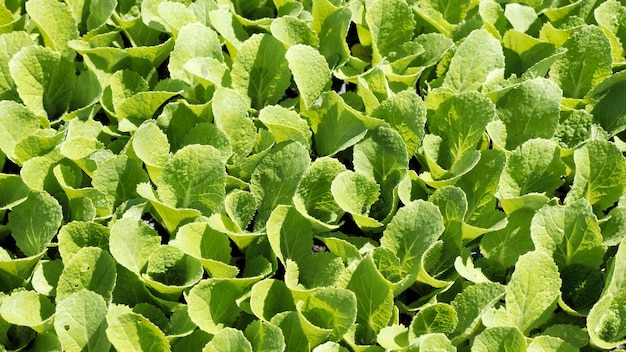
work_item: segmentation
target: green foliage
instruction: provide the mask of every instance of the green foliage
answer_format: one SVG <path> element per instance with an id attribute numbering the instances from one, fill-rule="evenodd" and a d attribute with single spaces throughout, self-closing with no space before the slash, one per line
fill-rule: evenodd
<path id="1" fill-rule="evenodd" d="M 19 351 L 403 351 L 589 351 L 618 349 L 626 344 L 626 104 L 626 6 L 624 1 L 488 0 L 142 0 L 8 0 L 0 5 L 0 351 Z"/>

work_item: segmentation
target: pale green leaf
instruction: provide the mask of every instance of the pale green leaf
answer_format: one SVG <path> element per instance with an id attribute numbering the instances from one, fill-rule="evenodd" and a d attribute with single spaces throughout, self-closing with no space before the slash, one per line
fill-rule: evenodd
<path id="1" fill-rule="evenodd" d="M 332 92 L 325 92 L 317 102 L 302 114 L 308 121 L 314 136 L 314 140 L 317 153 L 321 156 L 331 156 L 338 152 L 348 148 L 356 143 L 365 136 L 367 130 L 361 113 L 347 105 L 339 94 Z"/>
<path id="2" fill-rule="evenodd" d="M 424 129 L 426 121 L 426 107 L 422 99 L 414 92 L 406 90 L 399 93 L 385 100 L 372 111 L 372 116 L 383 119 L 394 129 L 400 134 L 406 146 L 407 153 L 409 157 L 413 155 L 421 144 L 425 134 Z"/>
<path id="3" fill-rule="evenodd" d="M 38 116 L 54 119 L 59 118 L 68 108 L 76 80 L 74 64 L 56 52 L 47 47 L 35 46 L 27 46 L 14 55 L 9 62 L 9 67 L 12 77 L 15 82 L 19 96 L 28 108 Z M 60 3 L 53 1 L 61 6 L 65 6 Z"/>
<path id="4" fill-rule="evenodd" d="M 13 208 L 9 215 L 7 224 L 16 243 L 18 248 L 27 256 L 31 256 L 36 255 L 44 251 L 48 246 L 60 227 L 63 218 L 62 209 L 57 200 L 45 192 L 31 192 L 26 200 Z"/>
<path id="5" fill-rule="evenodd" d="M 57 286 L 57 299 L 62 300 L 76 292 L 80 291 L 84 289 L 95 292 L 103 297 L 108 303 L 111 299 L 116 280 L 116 265 L 115 261 L 107 251 L 94 247 L 85 247 L 78 251 L 70 260 L 66 261 Z"/>
<path id="6" fill-rule="evenodd" d="M 224 164 L 214 147 L 199 145 L 191 145 L 178 150 L 165 165 L 162 172 L 157 180 L 157 191 L 160 199 L 164 203 L 177 208 L 192 208 L 201 211 L 204 215 L 208 216 L 218 210 L 222 205 L 225 193 L 226 172 Z"/>
<path id="7" fill-rule="evenodd" d="M 313 1 L 311 14 L 313 18 L 311 28 L 316 32 L 319 39 L 319 51 L 325 57 L 329 67 L 334 69 L 344 64 L 349 60 L 350 52 L 346 39 L 351 21 L 352 14 L 349 8 L 345 7 L 340 7 L 328 0 Z"/>
<path id="8" fill-rule="evenodd" d="M 376 64 L 384 58 L 390 61 L 395 61 L 397 48 L 402 44 L 412 39 L 414 34 L 415 22 L 412 11 L 408 4 L 403 0 L 377 0 L 370 3 L 365 14 L 365 18 L 372 38 L 373 52 L 373 63 Z"/>
<path id="9" fill-rule="evenodd" d="M 526 343 L 523 335 L 517 328 L 502 326 L 489 328 L 477 335 L 471 349 L 472 352 L 527 352 Z"/>
<path id="10" fill-rule="evenodd" d="M 217 33 L 214 30 L 199 23 L 191 23 L 181 28 L 179 32 L 168 64 L 168 68 L 172 78 L 189 81 L 184 71 L 183 67 L 189 60 L 199 57 L 208 57 L 222 61 L 223 57 L 222 50 Z"/>
<path id="11" fill-rule="evenodd" d="M 503 297 L 505 292 L 504 286 L 491 282 L 482 282 L 470 286 L 466 288 L 459 294 L 455 298 L 450 305 L 457 311 L 458 322 L 455 329 L 450 336 L 453 343 L 457 344 L 469 338 L 479 326 L 482 315 Z"/>
<path id="12" fill-rule="evenodd" d="M 134 273 L 139 274 L 147 262 L 149 257 L 161 244 L 161 238 L 158 232 L 142 221 L 129 216 L 127 216 L 115 222 L 111 229 L 109 244 L 110 251 L 114 259 L 120 264 Z"/>
<path id="13" fill-rule="evenodd" d="M 239 330 L 232 328 L 225 328 L 216 333 L 213 338 L 202 350 L 202 352 L 253 352 L 252 346 L 246 338 L 241 330 Z"/>
<path id="14" fill-rule="evenodd" d="M 26 10 L 30 17 L 40 29 L 46 46 L 61 53 L 64 57 L 73 58 L 73 50 L 69 48 L 67 43 L 71 40 L 78 39 L 79 35 L 76 22 L 69 7 L 65 3 L 52 0 L 31 0 L 26 3 Z"/>
<path id="15" fill-rule="evenodd" d="M 300 180 L 308 167 L 310 163 L 309 153 L 304 146 L 297 142 L 285 142 L 274 147 L 265 156 L 257 166 L 252 175 L 250 186 L 251 192 L 259 201 L 258 211 L 254 221 L 256 229 L 264 228 L 266 222 L 274 208 L 282 204 L 290 204 L 295 193 Z"/>
<path id="16" fill-rule="evenodd" d="M 486 81 L 489 76 L 495 71 L 504 69 L 504 56 L 502 47 L 498 40 L 493 37 L 490 33 L 483 29 L 472 31 L 459 46 L 452 57 L 448 71 L 443 82 L 443 87 L 459 92 L 471 90 L 478 90 Z"/>
<path id="17" fill-rule="evenodd" d="M 393 312 L 393 293 L 387 282 L 377 270 L 371 257 L 367 256 L 359 264 L 356 268 L 347 286 L 349 290 L 353 291 L 356 296 L 357 304 L 357 317 L 356 321 L 367 329 L 366 337 L 373 340 L 375 336 L 383 327 L 387 326 Z"/>
<path id="18" fill-rule="evenodd" d="M 496 102 L 498 119 L 503 121 L 506 128 L 506 148 L 510 150 L 514 149 L 529 139 L 538 138 L 548 139 L 554 136 L 559 120 L 559 109 L 563 91 L 554 82 L 543 78 L 536 78 L 524 82 L 512 89 Z"/>
<path id="19" fill-rule="evenodd" d="M 170 345 L 163 332 L 149 320 L 140 314 L 132 312 L 127 306 L 111 306 L 107 312 L 106 319 L 108 326 L 106 329 L 106 334 L 113 347 L 118 350 L 131 351 L 143 351 L 147 350 L 157 352 L 166 352 L 170 350 Z"/>
<path id="20" fill-rule="evenodd" d="M 250 342 L 253 351 L 266 352 L 277 352 L 285 350 L 285 346 L 284 337 L 280 328 L 257 320 L 249 324 L 246 328 L 244 333 L 246 338 Z"/>
<path id="21" fill-rule="evenodd" d="M 231 72 L 233 87 L 251 99 L 252 107 L 260 110 L 265 105 L 277 103 L 283 95 L 290 82 L 291 74 L 286 57 L 286 51 L 282 43 L 272 36 L 265 34 L 255 34 L 243 43 L 238 53 L 233 59 L 233 67 Z"/>
<path id="22" fill-rule="evenodd" d="M 63 346 L 64 350 L 69 352 L 80 351 L 90 351 L 109 350 L 111 345 L 106 335 L 107 322 L 106 324 L 107 304 L 101 296 L 89 290 L 81 290 L 74 293 L 62 300 L 57 301 L 54 324 L 55 330 Z"/>
<path id="23" fill-rule="evenodd" d="M 562 46 L 567 49 L 566 54 L 552 65 L 550 72 L 550 78 L 562 87 L 564 96 L 570 98 L 582 98 L 603 80 L 611 74 L 612 60 L 610 42 L 602 30 L 596 26 L 589 25 L 576 30 Z"/>
<path id="24" fill-rule="evenodd" d="M 278 205 L 272 212 L 267 221 L 266 230 L 268 239 L 273 251 L 280 260 L 285 264 L 288 259 L 298 263 L 305 258 L 310 255 L 313 245 L 311 228 L 306 219 L 292 206 Z"/>
<path id="25" fill-rule="evenodd" d="M 592 206 L 603 210 L 613 205 L 619 198 L 626 188 L 626 163 L 621 152 L 614 144 L 606 141 L 598 140 L 591 140 L 582 147 L 578 149 L 574 152 L 575 171 L 573 184 L 565 199 L 566 204 L 572 203 L 581 198 L 585 198 Z"/>
<path id="26" fill-rule="evenodd" d="M 201 281 L 190 290 L 186 298 L 189 309 L 189 315 L 192 321 L 197 324 L 199 328 L 211 334 L 215 334 L 226 327 L 231 325 L 239 315 L 241 311 L 235 302 L 244 292 L 242 287 L 230 280 L 222 279 L 210 279 Z"/>
<path id="27" fill-rule="evenodd" d="M 505 301 L 507 314 L 513 319 L 520 331 L 526 334 L 531 330 L 544 322 L 554 310 L 556 306 L 556 301 L 560 295 L 561 280 L 557 267 L 552 258 L 540 251 L 533 251 L 520 256 L 510 280 L 506 287 Z"/>
<path id="28" fill-rule="evenodd" d="M 310 46 L 300 44 L 290 47 L 287 51 L 285 56 L 297 87 L 305 107 L 309 107 L 321 94 L 330 88 L 331 80 L 331 72 L 325 59 L 316 49 Z"/>
<path id="29" fill-rule="evenodd" d="M 264 107 L 259 113 L 259 119 L 273 135 L 277 143 L 288 141 L 296 141 L 310 149 L 312 133 L 308 126 L 307 121 L 300 117 L 298 113 L 278 105 Z"/>
<path id="30" fill-rule="evenodd" d="M 601 264 L 604 253 L 603 240 L 597 220 L 590 205 L 583 198 L 566 206 L 554 206 L 546 205 L 540 209 L 533 218 L 531 229 L 531 233 L 535 248 L 543 250 L 547 253 L 552 255 L 557 265 L 562 268 L 569 265 L 578 263 L 597 268 Z"/>

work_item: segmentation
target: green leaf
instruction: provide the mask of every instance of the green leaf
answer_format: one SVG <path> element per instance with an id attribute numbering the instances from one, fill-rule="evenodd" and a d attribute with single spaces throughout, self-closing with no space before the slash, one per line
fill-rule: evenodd
<path id="1" fill-rule="evenodd" d="M 626 323 L 624 325 L 626 313 L 624 303 L 626 299 L 626 290 L 624 290 L 626 258 L 626 239 L 622 239 L 609 270 L 606 283 L 601 297 L 592 307 L 587 318 L 586 324 L 590 339 L 594 346 L 605 349 L 611 349 L 626 343 Z"/>
<path id="2" fill-rule="evenodd" d="M 505 69 L 507 72 L 511 71 L 519 76 L 536 78 L 537 77 L 544 77 L 552 62 L 559 57 L 554 55 L 556 51 L 554 45 L 536 38 L 532 36 L 513 29 L 506 31 L 502 39 L 505 50 L 505 56 L 507 60 L 507 64 Z M 542 60 L 549 60 L 545 63 L 549 65 L 543 75 L 537 74 L 536 69 Z"/>
<path id="3" fill-rule="evenodd" d="M 0 284 L 8 290 L 26 286 L 28 281 L 44 253 L 39 253 L 38 255 L 22 258 L 12 259 L 8 252 L 5 250 L 0 250 Z"/>
<path id="4" fill-rule="evenodd" d="M 10 209 L 26 200 L 30 192 L 28 187 L 18 175 L 0 174 L 0 210 L 5 210 Z"/>
<path id="5" fill-rule="evenodd" d="M 371 256 L 367 256 L 357 266 L 347 286 L 349 290 L 353 291 L 356 296 L 357 304 L 357 323 L 362 324 L 366 329 L 365 340 L 373 340 L 378 332 L 389 323 L 393 312 L 393 293 L 387 282 L 376 268 Z M 371 341 L 364 341 L 368 343 Z"/>
<path id="6" fill-rule="evenodd" d="M 35 0 L 26 2 L 26 10 L 30 17 L 35 23 L 41 32 L 46 46 L 61 53 L 64 57 L 73 58 L 73 50 L 69 48 L 67 43 L 71 40 L 78 39 L 79 35 L 76 22 L 67 4 L 52 0 Z M 64 25 L 57 25 L 62 23 Z"/>
<path id="7" fill-rule="evenodd" d="M 355 171 L 362 174 L 373 178 L 380 186 L 381 197 L 379 201 L 372 206 L 372 217 L 379 219 L 384 219 L 389 215 L 396 206 L 397 198 L 394 194 L 394 190 L 406 174 L 408 167 L 408 156 L 406 153 L 406 146 L 398 132 L 392 129 L 384 127 L 379 127 L 371 132 L 362 140 L 354 146 L 353 161 Z"/>
<path id="8" fill-rule="evenodd" d="M 186 74 L 183 68 L 188 61 L 194 58 L 207 57 L 223 61 L 223 54 L 220 42 L 217 34 L 214 30 L 199 23 L 191 23 L 181 28 L 176 39 L 173 50 L 171 53 L 168 68 L 172 78 L 190 82 L 189 78 Z"/>
<path id="9" fill-rule="evenodd" d="M 442 147 L 437 163 L 446 169 L 454 168 L 455 164 L 459 163 L 468 152 L 475 150 L 482 137 L 488 122 L 495 118 L 495 106 L 487 97 L 477 92 L 465 92 L 460 94 L 449 96 L 433 113 L 428 116 L 428 125 L 430 132 L 442 138 Z"/>
<path id="10" fill-rule="evenodd" d="M 603 262 L 602 258 L 604 254 L 603 240 L 597 220 L 589 203 L 582 199 L 565 206 L 554 206 L 546 205 L 540 209 L 533 218 L 531 229 L 531 234 L 535 247 L 552 255 L 557 265 L 561 268 L 573 264 L 584 264 L 596 268 Z"/>
<path id="11" fill-rule="evenodd" d="M 257 208 L 257 199 L 249 192 L 236 189 L 228 194 L 225 199 L 225 210 L 228 215 L 237 225 L 241 229 L 245 229 L 249 225 L 253 218 Z"/>
<path id="12" fill-rule="evenodd" d="M 332 341 L 338 341 L 349 329 L 355 322 L 357 315 L 357 300 L 355 294 L 349 290 L 338 288 L 324 288 L 314 291 L 298 308 L 299 312 L 310 322 L 319 327 L 332 330 L 331 334 L 328 339 Z"/>
<path id="13" fill-rule="evenodd" d="M 493 37 L 490 33 L 483 29 L 472 31 L 458 47 L 450 62 L 450 65 L 443 82 L 443 87 L 458 92 L 462 92 L 470 90 L 477 90 L 486 82 L 488 77 L 496 72 L 504 68 L 504 56 L 502 47 L 498 40 Z"/>
<path id="14" fill-rule="evenodd" d="M 305 258 L 301 263 L 299 270 L 299 281 L 306 287 L 312 289 L 318 287 L 334 287 L 339 283 L 344 273 L 345 267 L 343 263 L 342 258 L 330 252 L 318 252 Z"/>
<path id="15" fill-rule="evenodd" d="M 13 292 L 10 296 L 4 298 L 0 307 L 0 316 L 7 322 L 11 324 L 30 327 L 40 332 L 44 324 L 48 322 L 50 318 L 54 315 L 55 307 L 51 302 L 47 296 L 40 295 L 33 291 L 26 291 L 22 290 Z M 23 308 L 28 307 L 28 309 Z"/>
<path id="16" fill-rule="evenodd" d="M 176 239 L 170 240 L 169 245 L 176 247 L 180 249 L 187 254 L 199 260 L 212 277 L 232 277 L 236 276 L 238 272 L 237 268 L 230 266 L 231 258 L 231 252 L 230 241 L 227 235 L 211 228 L 207 223 L 199 222 L 195 222 L 181 226 L 176 233 Z"/>
<path id="17" fill-rule="evenodd" d="M 525 339 L 521 332 L 517 328 L 511 327 L 501 326 L 497 327 L 489 328 L 477 335 L 471 349 L 472 352 L 525 352 L 527 351 Z"/>
<path id="18" fill-rule="evenodd" d="M 39 293 L 48 296 L 55 296 L 59 278 L 63 269 L 63 263 L 61 259 L 56 259 L 54 260 L 47 260 L 41 261 L 39 266 L 35 270 L 31 279 L 31 282 L 34 290 Z"/>
<path id="19" fill-rule="evenodd" d="M 480 249 L 482 254 L 491 261 L 498 263 L 504 269 L 514 266 L 517 261 L 519 256 L 531 251 L 535 248 L 531 235 L 531 223 L 533 216 L 536 212 L 532 209 L 519 209 L 508 215 L 506 227 L 497 231 L 485 234 L 480 241 Z"/>
<path id="20" fill-rule="evenodd" d="M 294 303 L 294 299 L 292 294 L 285 282 L 273 279 L 265 279 L 255 284 L 250 291 L 250 307 L 252 312 L 259 318 L 264 321 L 269 321 L 277 314 L 288 311 L 295 311 L 296 307 Z"/>
<path id="21" fill-rule="evenodd" d="M 406 90 L 399 93 L 385 100 L 372 111 L 372 116 L 385 120 L 390 126 L 400 134 L 406 146 L 407 153 L 409 157 L 413 155 L 421 144 L 425 134 L 424 129 L 426 121 L 426 107 L 422 99 L 414 92 Z"/>
<path id="22" fill-rule="evenodd" d="M 243 287 L 232 281 L 227 279 L 209 279 L 201 281 L 190 290 L 186 298 L 189 309 L 189 315 L 192 321 L 201 329 L 211 334 L 216 334 L 221 330 L 231 325 L 240 314 L 242 310 L 237 306 L 236 301 L 244 292 Z"/>
<path id="23" fill-rule="evenodd" d="M 116 305 L 109 308 L 106 318 L 108 325 L 106 329 L 106 334 L 109 340 L 115 349 L 120 350 L 139 351 L 148 350 L 157 352 L 170 350 L 170 345 L 163 332 L 155 325 L 142 315 L 132 312 L 129 307 Z"/>
<path id="24" fill-rule="evenodd" d="M 331 72 L 325 59 L 315 48 L 307 45 L 298 44 L 291 47 L 287 50 L 285 56 L 297 87 L 300 94 L 300 98 L 304 103 L 305 108 L 311 106 L 316 99 L 324 92 L 330 88 L 331 80 Z"/>
<path id="25" fill-rule="evenodd" d="M 131 140 L 132 151 L 144 164 L 152 180 L 156 181 L 161 173 L 170 156 L 170 145 L 166 135 L 152 120 L 146 120 L 135 132 Z"/>
<path id="26" fill-rule="evenodd" d="M 16 96 L 16 86 L 14 81 L 10 74 L 9 62 L 12 57 L 24 47 L 34 45 L 33 41 L 30 37 L 27 32 L 21 31 L 16 31 L 8 33 L 4 33 L 0 35 L 0 52 L 4 53 L 0 57 L 0 99 L 10 99 Z"/>
<path id="27" fill-rule="evenodd" d="M 92 183 L 94 188 L 109 196 L 114 205 L 118 205 L 124 201 L 136 197 L 136 189 L 138 184 L 144 182 L 148 182 L 148 177 L 145 172 L 137 161 L 126 156 L 121 155 L 111 157 L 98 166 L 93 175 Z"/>
<path id="28" fill-rule="evenodd" d="M 174 246 L 166 245 L 161 246 L 152 253 L 148 259 L 146 266 L 145 273 L 141 276 L 146 282 L 148 286 L 158 293 L 160 297 L 173 300 L 179 298 L 183 290 L 191 287 L 202 279 L 204 273 L 201 262 Z"/>
<path id="29" fill-rule="evenodd" d="M 148 259 L 153 252 L 160 247 L 161 239 L 158 232 L 142 221 L 130 216 L 126 216 L 116 222 L 111 228 L 109 245 L 111 254 L 117 262 L 129 270 L 137 274 L 141 272 Z"/>
<path id="30" fill-rule="evenodd" d="M 334 69 L 346 63 L 350 56 L 350 51 L 346 39 L 351 21 L 352 14 L 349 8 L 345 7 L 338 7 L 329 0 L 319 0 L 313 2 L 311 14 L 313 18 L 311 28 L 316 32 L 319 39 L 319 51 L 325 57 L 329 67 Z"/>
<path id="31" fill-rule="evenodd" d="M 252 107 L 258 109 L 270 104 L 275 104 L 280 100 L 289 84 L 291 74 L 286 57 L 286 51 L 282 43 L 272 36 L 264 34 L 258 34 L 251 37 L 243 43 L 239 51 L 233 60 L 233 67 L 231 72 L 233 87 L 237 90 L 251 99 Z"/>
<path id="32" fill-rule="evenodd" d="M 388 249 L 395 253 L 400 260 L 400 265 L 407 276 L 405 284 L 407 288 L 416 278 L 421 266 L 422 257 L 428 248 L 432 246 L 439 237 L 444 231 L 443 219 L 439 210 L 434 204 L 420 200 L 416 200 L 399 209 L 385 230 L 381 239 L 381 247 Z M 420 233 L 420 236 L 414 236 L 410 234 Z"/>
<path id="33" fill-rule="evenodd" d="M 515 3 L 510 4 L 506 4 L 504 14 L 507 19 L 511 24 L 515 30 L 522 32 L 526 32 L 533 24 L 538 18 L 537 14 L 533 8 L 531 7 Z"/>
<path id="34" fill-rule="evenodd" d="M 596 26 L 589 25 L 576 30 L 562 46 L 567 50 L 565 55 L 554 63 L 550 71 L 550 78 L 562 87 L 564 96 L 570 98 L 582 98 L 592 89 L 598 85 L 604 79 L 611 75 L 612 61 L 610 42 L 602 30 Z"/>
<path id="35" fill-rule="evenodd" d="M 299 142 L 310 150 L 312 133 L 307 123 L 297 112 L 290 110 L 278 105 L 264 107 L 259 113 L 259 119 L 267 128 L 271 132 L 275 139 L 277 144 L 286 141 L 295 141 Z"/>
<path id="36" fill-rule="evenodd" d="M 526 141 L 533 138 L 543 138 L 548 139 L 554 136 L 559 120 L 559 109 L 562 96 L 561 89 L 552 81 L 542 78 L 537 78 L 525 81 L 512 89 L 496 102 L 498 118 L 503 121 L 506 127 L 506 147 L 510 150 L 514 149 Z"/>
<path id="37" fill-rule="evenodd" d="M 375 203 L 379 196 L 379 186 L 373 177 L 347 170 L 338 174 L 332 182 L 331 189 L 335 202 L 345 211 L 355 215 L 369 215 L 371 206 Z"/>
<path id="38" fill-rule="evenodd" d="M 115 261 L 108 251 L 93 247 L 85 247 L 78 251 L 70 260 L 66 261 L 57 286 L 57 299 L 62 300 L 74 293 L 84 289 L 95 292 L 103 297 L 106 302 L 111 302 L 112 294 L 116 280 L 116 265 Z"/>
<path id="39" fill-rule="evenodd" d="M 202 352 L 253 352 L 252 346 L 245 336 L 242 331 L 232 328 L 225 328 L 215 334 L 213 338 L 202 350 Z"/>
<path id="40" fill-rule="evenodd" d="M 412 341 L 425 334 L 439 333 L 448 334 L 454 331 L 458 322 L 457 313 L 453 306 L 443 303 L 438 303 L 426 307 L 419 311 L 417 315 L 412 319 L 409 330 L 409 339 Z"/>
<path id="41" fill-rule="evenodd" d="M 577 348 L 582 348 L 589 343 L 589 336 L 585 330 L 582 329 L 584 328 L 579 326 L 568 324 L 555 324 L 548 327 L 544 330 L 543 335 L 556 337 L 564 341 L 566 341 L 573 346 Z"/>
<path id="42" fill-rule="evenodd" d="M 592 138 L 592 134 L 594 129 L 593 122 L 594 116 L 585 110 L 572 110 L 568 111 L 561 111 L 560 119 L 555 136 L 562 148 L 574 148 L 581 145 L 586 141 Z"/>
<path id="43" fill-rule="evenodd" d="M 220 208 L 224 199 L 225 192 L 226 172 L 224 163 L 218 155 L 217 151 L 212 146 L 191 145 L 178 150 L 165 165 L 162 172 L 157 180 L 157 190 L 159 197 L 165 204 L 178 208 L 192 208 L 200 211 L 208 217 Z"/>
<path id="44" fill-rule="evenodd" d="M 377 0 L 370 3 L 365 14 L 365 18 L 372 38 L 373 54 L 373 65 L 385 58 L 390 61 L 395 61 L 397 48 L 402 44 L 412 39 L 414 34 L 415 22 L 412 11 L 406 1 L 400 0 Z"/>
<path id="45" fill-rule="evenodd" d="M 179 209 L 161 202 L 152 188 L 148 183 L 140 183 L 137 187 L 137 193 L 142 197 L 148 200 L 153 209 L 151 213 L 165 229 L 171 233 L 175 232 L 179 225 L 194 219 L 201 215 L 199 211 L 195 209 Z"/>
<path id="46" fill-rule="evenodd" d="M 534 338 L 530 344 L 529 342 L 527 351 L 536 352 L 551 351 L 574 352 L 580 350 L 567 342 L 562 340 L 562 339 L 550 336 L 539 336 Z"/>
<path id="47" fill-rule="evenodd" d="M 515 321 L 519 330 L 526 334 L 531 330 L 544 322 L 554 310 L 556 306 L 556 301 L 560 295 L 561 280 L 556 264 L 549 256 L 539 251 L 533 251 L 520 256 L 510 280 L 506 287 L 505 301 L 507 314 Z"/>
<path id="48" fill-rule="evenodd" d="M 573 184 L 565 199 L 565 204 L 569 204 L 581 198 L 585 198 L 595 208 L 603 210 L 613 205 L 619 198 L 626 188 L 626 165 L 622 154 L 614 144 L 606 141 L 598 140 L 592 140 L 574 152 L 575 171 Z"/>
<path id="49" fill-rule="evenodd" d="M 91 120 L 84 121 L 77 119 L 73 119 L 68 124 L 64 140 L 61 144 L 60 149 L 61 153 L 66 157 L 72 160 L 78 161 L 87 158 L 96 151 L 103 148 L 103 142 L 98 139 L 98 138 L 103 131 L 103 125 L 97 121 Z"/>
<path id="50" fill-rule="evenodd" d="M 183 337 L 179 338 L 174 342 L 172 342 L 172 352 L 197 351 L 201 351 L 204 346 L 209 343 L 213 335 L 207 333 L 200 329 L 196 329 L 190 334 Z"/>
<path id="51" fill-rule="evenodd" d="M 58 337 L 54 333 L 48 332 L 38 333 L 32 344 L 32 346 L 29 350 L 33 352 L 62 352 L 63 350 L 61 343 Z"/>
<path id="52" fill-rule="evenodd" d="M 625 202 L 620 197 L 620 201 L 616 207 L 610 210 L 607 217 L 599 224 L 603 240 L 603 244 L 609 246 L 614 246 L 619 244 L 624 237 L 626 237 L 626 209 Z"/>
<path id="53" fill-rule="evenodd" d="M 311 351 L 310 345 L 301 323 L 300 317 L 296 311 L 290 311 L 277 314 L 269 323 L 280 328 L 284 337 L 286 347 L 285 350 L 297 352 Z"/>
<path id="54" fill-rule="evenodd" d="M 285 350 L 285 344 L 284 337 L 280 328 L 261 321 L 255 320 L 247 326 L 244 332 L 245 336 L 252 346 L 252 351 L 266 352 L 281 351 Z"/>
<path id="55" fill-rule="evenodd" d="M 331 91 L 323 93 L 318 101 L 302 114 L 308 121 L 314 136 L 314 140 L 317 153 L 321 156 L 331 156 L 355 144 L 364 137 L 367 132 L 365 124 L 363 121 L 364 117 L 361 113 L 347 105 L 341 96 Z"/>
<path id="56" fill-rule="evenodd" d="M 76 80 L 74 64 L 63 57 L 58 53 L 46 47 L 36 46 L 27 46 L 14 55 L 9 62 L 9 68 L 16 85 L 18 94 L 26 106 L 37 116 L 53 119 L 57 118 L 67 111 Z M 34 5 L 29 2 L 29 6 Z M 60 2 L 59 6 L 63 6 Z"/>
<path id="57" fill-rule="evenodd" d="M 117 0 L 73 0 L 67 2 L 67 3 L 75 18 L 80 32 L 83 33 L 96 29 L 106 23 L 113 13 L 117 5 Z"/>
<path id="58" fill-rule="evenodd" d="M 42 121 L 23 105 L 9 100 L 2 100 L 0 103 L 0 108 L 2 112 L 0 115 L 0 149 L 8 158 L 17 163 L 21 164 L 19 159 L 15 153 L 19 143 L 29 136 L 33 134 L 41 128 Z"/>
<path id="59" fill-rule="evenodd" d="M 61 300 L 57 301 L 54 324 L 55 330 L 62 344 L 65 351 L 88 351 L 109 350 L 111 345 L 106 335 L 107 322 L 106 324 L 107 305 L 102 296 L 91 291 L 87 290 L 80 290 Z"/>
<path id="60" fill-rule="evenodd" d="M 497 193 L 497 197 L 501 199 L 509 199 L 519 197 L 533 193 L 539 193 L 544 194 L 550 197 L 553 193 L 563 182 L 562 178 L 565 174 L 565 166 L 561 160 L 560 153 L 560 149 L 554 141 L 539 139 L 534 139 L 526 142 L 515 149 L 510 155 L 507 161 L 506 166 L 500 178 L 500 182 Z"/>
<path id="61" fill-rule="evenodd" d="M 320 221 L 327 225 L 337 223 L 340 219 L 344 212 L 334 199 L 331 189 L 333 180 L 342 172 L 345 171 L 345 166 L 336 159 L 327 157 L 322 157 L 316 159 L 309 167 L 300 181 L 293 201 L 296 209 L 308 218 L 312 217 L 316 220 L 313 226 Z"/>
<path id="62" fill-rule="evenodd" d="M 310 163 L 309 153 L 304 146 L 297 142 L 286 142 L 277 145 L 269 151 L 257 166 L 252 175 L 250 183 L 250 188 L 252 193 L 259 201 L 258 211 L 255 220 L 255 229 L 261 229 L 265 227 L 271 213 L 278 205 L 285 204 L 291 204 L 293 196 L 302 177 Z"/>
<path id="63" fill-rule="evenodd" d="M 451 303 L 452 308 L 456 311 L 458 320 L 455 330 L 450 335 L 454 344 L 458 344 L 469 338 L 479 326 L 482 315 L 502 298 L 505 293 L 505 288 L 501 284 L 490 282 L 482 282 L 467 287 L 459 294 L 455 298 Z"/>
<path id="64" fill-rule="evenodd" d="M 26 200 L 13 208 L 9 215 L 7 224 L 18 247 L 26 256 L 33 256 L 42 252 L 47 248 L 60 226 L 63 218 L 62 209 L 57 200 L 45 192 L 31 192 Z"/>
<path id="65" fill-rule="evenodd" d="M 305 258 L 310 255 L 313 245 L 312 232 L 307 220 L 292 206 L 278 205 L 272 212 L 267 222 L 267 236 L 273 251 L 284 265 L 288 259 L 292 260 L 298 263 Z"/>
<path id="66" fill-rule="evenodd" d="M 254 123 L 247 117 L 247 113 L 250 106 L 245 97 L 234 90 L 225 88 L 218 88 L 214 95 L 212 103 L 212 108 L 215 119 L 215 125 L 219 128 L 229 137 L 234 155 L 233 154 L 232 163 L 237 163 L 250 154 L 254 146 L 257 135 Z"/>
<path id="67" fill-rule="evenodd" d="M 485 150 L 481 152 L 480 160 L 474 168 L 459 178 L 455 185 L 463 190 L 466 195 L 468 206 L 465 216 L 465 220 L 468 225 L 479 228 L 486 228 L 495 227 L 504 219 L 504 214 L 495 210 L 497 201 L 494 195 L 496 193 L 501 174 L 505 165 L 506 157 L 503 152 L 495 150 Z M 481 234 L 468 231 L 464 231 L 463 238 L 473 238 Z"/>
<path id="68" fill-rule="evenodd" d="M 593 117 L 593 121 L 597 123 L 612 136 L 617 134 L 626 129 L 626 115 L 623 110 L 619 108 L 618 104 L 614 104 L 615 101 L 620 101 L 625 98 L 624 93 L 626 86 L 626 74 L 618 73 L 609 77 L 603 81 L 589 93 L 592 108 L 591 113 Z M 582 117 L 590 117 L 588 113 Z"/>
<path id="69" fill-rule="evenodd" d="M 273 20 L 270 26 L 271 34 L 276 38 L 285 44 L 290 47 L 300 44 L 310 46 L 314 48 L 319 48 L 319 40 L 317 34 L 313 31 L 308 23 L 298 18 L 290 16 L 282 16 Z"/>

